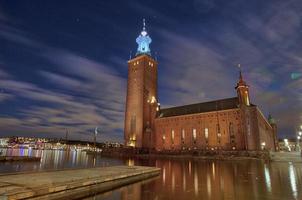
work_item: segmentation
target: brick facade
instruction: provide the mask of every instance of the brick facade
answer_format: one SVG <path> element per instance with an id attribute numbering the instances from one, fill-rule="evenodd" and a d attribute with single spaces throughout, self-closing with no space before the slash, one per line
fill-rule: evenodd
<path id="1" fill-rule="evenodd" d="M 260 110 L 256 105 L 251 104 L 249 96 L 249 86 L 245 83 L 240 70 L 239 80 L 235 88 L 237 92 L 237 97 L 196 104 L 188 105 L 165 109 L 160 109 L 157 94 L 157 63 L 149 54 L 140 54 L 128 61 L 128 76 L 124 133 L 125 141 L 125 145 L 139 148 L 150 149 L 158 151 L 189 150 L 259 150 L 264 149 L 273 150 L 277 150 L 276 126 L 274 123 L 270 123 L 263 115 Z"/>
<path id="2" fill-rule="evenodd" d="M 127 94 L 126 101 L 125 124 L 125 135 L 124 135 L 127 146 L 144 147 L 149 148 L 152 144 L 149 142 L 153 140 L 151 137 L 151 132 L 153 124 L 155 117 L 156 107 L 154 107 L 155 100 L 157 99 L 157 62 L 151 57 L 147 55 L 140 55 L 129 61 L 128 62 L 128 73 Z"/>

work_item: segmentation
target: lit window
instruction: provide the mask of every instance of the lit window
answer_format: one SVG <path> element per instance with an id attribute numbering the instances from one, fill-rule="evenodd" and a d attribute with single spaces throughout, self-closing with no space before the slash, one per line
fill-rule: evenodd
<path id="1" fill-rule="evenodd" d="M 165 143 L 165 138 L 166 140 L 165 135 L 164 133 L 162 137 L 163 143 Z"/>
<path id="2" fill-rule="evenodd" d="M 155 103 L 156 101 L 156 100 L 154 96 L 152 96 L 151 101 L 151 103 Z"/>
<path id="3" fill-rule="evenodd" d="M 172 144 L 174 142 L 174 138 L 175 134 L 173 129 L 171 132 L 171 134 Z"/>
<path id="4" fill-rule="evenodd" d="M 205 128 L 205 138 L 208 139 L 208 128 Z"/>
<path id="5" fill-rule="evenodd" d="M 196 132 L 196 129 L 193 129 L 193 139 L 196 140 L 196 134 L 197 136 Z"/>
<path id="6" fill-rule="evenodd" d="M 182 136 L 181 137 L 183 141 L 185 138 L 185 131 L 186 130 L 182 129 Z"/>

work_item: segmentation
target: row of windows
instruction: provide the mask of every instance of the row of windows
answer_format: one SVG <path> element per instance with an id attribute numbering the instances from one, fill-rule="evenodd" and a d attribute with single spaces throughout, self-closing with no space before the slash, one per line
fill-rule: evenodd
<path id="1" fill-rule="evenodd" d="M 160 124 L 161 125 L 162 125 L 166 124 L 170 122 L 174 122 L 186 120 L 191 120 L 205 118 L 212 118 L 216 117 L 214 118 L 218 117 L 214 115 L 198 115 L 200 116 L 192 117 L 185 117 L 181 118 L 177 117 L 179 118 L 166 119 L 161 121 Z M 225 114 L 220 114 L 220 116 L 227 115 Z M 235 120 L 238 120 L 238 117 L 235 117 Z M 225 121 L 225 119 L 220 119 L 221 121 Z M 231 116 L 231 113 L 230 114 Z"/>
<path id="2" fill-rule="evenodd" d="M 148 64 L 149 66 L 153 67 L 154 65 L 155 64 L 149 61 Z M 137 61 L 133 63 L 134 66 L 139 64 L 139 61 Z"/>
<path id="3" fill-rule="evenodd" d="M 197 131 L 196 129 L 192 129 L 192 135 L 194 140 L 196 140 L 197 136 Z M 209 133 L 208 128 L 205 128 L 204 132 L 206 140 L 207 138 L 208 140 L 208 138 Z M 185 131 L 183 128 L 181 131 L 181 139 L 184 140 L 185 138 Z M 175 136 L 175 131 L 173 130 L 171 130 L 171 137 L 172 141 L 174 140 Z M 164 133 L 163 136 L 163 140 L 167 139 L 166 138 Z"/>
<path id="4" fill-rule="evenodd" d="M 151 62 L 147 63 L 149 64 L 149 66 L 153 67 L 154 64 Z"/>
<path id="5" fill-rule="evenodd" d="M 235 141 L 234 128 L 232 123 L 230 123 L 229 128 L 230 135 L 230 139 L 231 143 L 235 143 Z M 194 142 L 196 142 L 197 136 L 197 129 L 193 128 L 192 131 L 192 137 Z M 217 125 L 217 133 L 218 141 L 220 144 L 220 139 L 222 135 L 221 134 L 219 125 Z M 208 140 L 209 136 L 209 129 L 207 128 L 204 129 L 204 134 L 206 141 Z M 185 129 L 181 129 L 181 139 L 183 143 L 185 139 Z M 175 132 L 173 128 L 171 131 L 171 138 L 173 144 L 174 142 L 175 136 Z M 164 143 L 166 138 L 165 134 L 163 134 L 162 138 Z"/>

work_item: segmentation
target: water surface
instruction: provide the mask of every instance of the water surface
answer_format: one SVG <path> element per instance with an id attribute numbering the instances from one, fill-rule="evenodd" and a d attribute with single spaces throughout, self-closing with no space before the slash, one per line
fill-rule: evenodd
<path id="1" fill-rule="evenodd" d="M 253 160 L 231 161 L 192 160 L 188 159 L 177 160 L 161 159 L 121 159 L 105 158 L 98 156 L 88 155 L 82 151 L 39 150 L 17 149 L 10 149 L 3 152 L 8 155 L 22 155 L 41 156 L 41 162 L 10 162 L 0 163 L 0 173 L 19 171 L 37 171 L 53 169 L 74 168 L 78 168 L 98 166 L 125 165 L 135 165 L 156 166 L 161 168 L 161 174 L 157 177 L 151 179 L 126 186 L 120 188 L 106 193 L 87 198 L 87 200 L 94 199 L 104 199 L 109 200 L 122 199 L 145 200 L 174 199 L 172 200 L 193 199 L 264 199 L 279 200 L 302 199 L 302 164 L 298 163 L 268 163 L 261 161 Z"/>

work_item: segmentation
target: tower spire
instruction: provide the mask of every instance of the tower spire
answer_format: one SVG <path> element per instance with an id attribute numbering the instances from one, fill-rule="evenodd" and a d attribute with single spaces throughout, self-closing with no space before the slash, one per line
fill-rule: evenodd
<path id="1" fill-rule="evenodd" d="M 244 104 L 244 105 L 248 106 L 250 105 L 249 96 L 249 89 L 248 89 L 249 87 L 243 79 L 242 73 L 241 64 L 238 64 L 239 72 L 239 82 L 238 80 L 236 87 L 234 88 L 238 91 L 237 92 L 239 98 L 240 104 Z"/>
<path id="2" fill-rule="evenodd" d="M 240 62 L 238 65 L 239 71 L 239 81 L 242 82 L 243 82 L 242 71 Z"/>
<path id="3" fill-rule="evenodd" d="M 151 51 L 149 46 L 152 41 L 152 40 L 148 34 L 148 32 L 146 30 L 146 23 L 144 18 L 143 20 L 143 29 L 140 34 L 136 39 L 136 44 L 137 42 L 138 46 L 137 50 L 136 55 L 146 54 L 151 56 Z"/>

